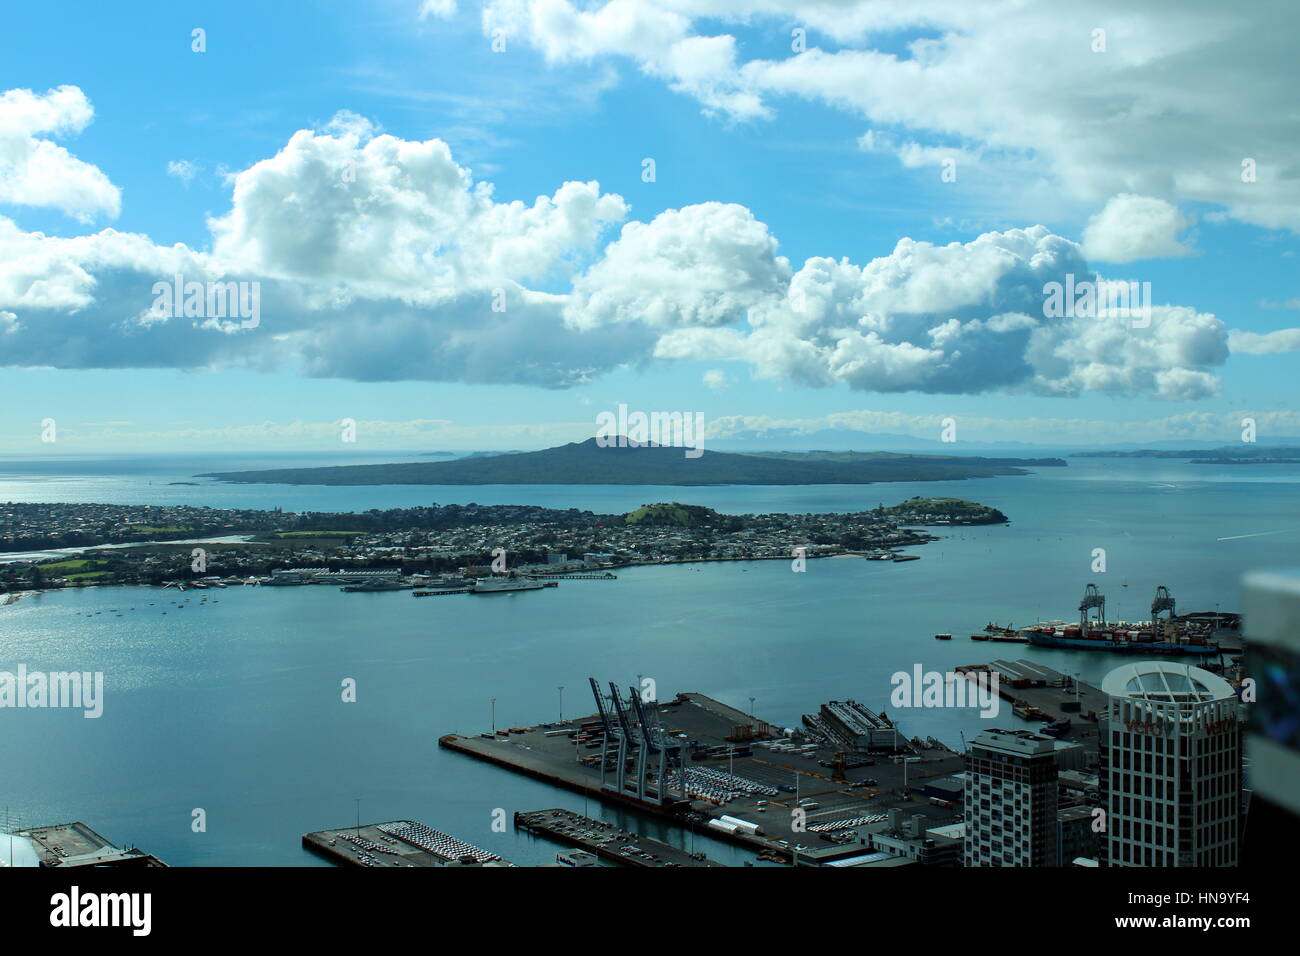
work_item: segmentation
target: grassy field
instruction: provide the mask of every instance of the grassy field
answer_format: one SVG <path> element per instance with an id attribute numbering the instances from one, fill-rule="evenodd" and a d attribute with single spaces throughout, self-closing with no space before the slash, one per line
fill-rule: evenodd
<path id="1" fill-rule="evenodd" d="M 70 583 L 80 583 L 94 580 L 113 573 L 105 567 L 109 562 L 86 559 L 82 558 L 61 561 L 51 564 L 39 565 L 42 574 L 47 578 L 64 578 Z"/>
<path id="2" fill-rule="evenodd" d="M 59 576 L 66 574 L 66 572 L 84 568 L 89 562 L 84 559 L 71 559 L 51 564 L 46 564 L 40 565 L 41 573 L 49 573 Z"/>

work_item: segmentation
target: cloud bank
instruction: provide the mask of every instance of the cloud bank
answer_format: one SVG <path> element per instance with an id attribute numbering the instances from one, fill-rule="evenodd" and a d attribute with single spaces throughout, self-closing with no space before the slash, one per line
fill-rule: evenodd
<path id="1" fill-rule="evenodd" d="M 313 376 L 369 381 L 418 380 L 570 387 L 618 367 L 673 360 L 744 363 L 759 377 L 817 387 L 845 386 L 860 391 L 962 394 L 1004 390 L 1063 396 L 1095 392 L 1190 400 L 1215 393 L 1229 338 L 1221 319 L 1180 304 L 1152 304 L 1150 327 L 1136 328 L 1124 317 L 1048 317 L 1044 308 L 1045 284 L 1097 279 L 1080 244 L 1040 226 L 986 233 L 969 242 L 940 245 L 903 238 L 890 253 L 864 263 L 814 256 L 797 267 L 779 254 L 778 238 L 744 206 L 708 202 L 664 211 L 648 222 L 628 221 L 628 203 L 593 182 L 567 182 L 530 202 L 496 200 L 491 183 L 475 181 L 442 140 L 410 141 L 378 132 L 366 119 L 343 112 L 322 130 L 299 130 L 277 153 L 233 176 L 230 210 L 209 220 L 211 250 L 158 245 L 147 236 L 108 229 L 67 239 L 28 231 L 0 216 L 0 364 L 68 368 L 289 368 Z M 178 276 L 186 283 L 259 283 L 262 319 L 253 329 L 206 315 L 161 316 L 151 310 L 155 285 Z M 45 113 L 80 120 L 81 92 L 66 88 Z M 27 121 L 27 129 L 52 128 L 48 119 Z M 0 190 L 19 187 L 0 177 Z"/>
<path id="2" fill-rule="evenodd" d="M 1294 115 L 1293 66 L 1300 7 L 1285 0 L 1229 5 L 1203 0 L 1160 0 L 1138 5 L 1121 0 L 1028 4 L 1020 0 L 653 0 L 487 0 L 482 16 L 484 32 L 500 31 L 556 64 L 619 60 L 698 102 L 705 112 L 739 123 L 771 121 L 790 100 L 815 102 L 860 118 L 867 130 L 863 148 L 890 150 L 907 167 L 934 165 L 949 157 L 1002 172 L 1020 206 L 1030 197 L 1067 197 L 1094 208 L 1121 194 L 1217 204 L 1231 219 L 1300 233 L 1300 177 L 1294 157 L 1300 153 L 1300 125 L 1278 119 Z"/>

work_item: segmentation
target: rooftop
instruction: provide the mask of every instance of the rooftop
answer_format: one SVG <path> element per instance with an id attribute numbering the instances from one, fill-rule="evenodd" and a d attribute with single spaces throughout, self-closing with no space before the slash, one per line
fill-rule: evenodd
<path id="1" fill-rule="evenodd" d="M 1199 703 L 1232 698 L 1235 694 L 1227 681 L 1207 671 L 1189 665 L 1167 661 L 1141 661 L 1121 666 L 1110 672 L 1105 678 L 1102 685 L 1103 692 L 1112 697 L 1126 697 L 1171 703 Z"/>

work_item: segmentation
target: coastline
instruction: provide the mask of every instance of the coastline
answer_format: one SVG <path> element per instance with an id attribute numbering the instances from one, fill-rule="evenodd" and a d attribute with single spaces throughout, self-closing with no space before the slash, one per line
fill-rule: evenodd
<path id="1" fill-rule="evenodd" d="M 794 555 L 765 555 L 761 556 L 735 557 L 676 558 L 593 567 L 590 571 L 611 573 L 624 568 L 649 567 L 702 563 L 724 563 L 796 560 Z M 173 588 L 175 582 L 156 584 L 136 582 L 99 582 L 60 587 L 51 587 L 11 592 L 0 592 L 0 607 L 14 604 L 24 596 L 45 593 L 53 593 L 110 587 L 136 587 L 161 591 Z M 832 554 L 805 555 L 804 560 L 810 561 L 852 558 L 865 559 L 865 552 L 839 552 Z M 573 577 L 576 581 L 583 572 L 574 572 L 567 575 L 563 573 L 555 574 L 554 578 L 561 581 L 566 577 Z M 259 582 L 252 584 L 226 584 L 223 589 L 239 587 L 259 587 L 264 585 Z M 313 583 L 303 583 L 302 587 L 321 586 Z"/>

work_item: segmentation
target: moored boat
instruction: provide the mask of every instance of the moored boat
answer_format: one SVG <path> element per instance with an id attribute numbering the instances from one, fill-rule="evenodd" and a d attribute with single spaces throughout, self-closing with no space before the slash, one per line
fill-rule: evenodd
<path id="1" fill-rule="evenodd" d="M 479 579 L 469 589 L 469 593 L 476 594 L 489 594 L 542 589 L 548 585 L 544 582 L 534 581 L 526 579 Z"/>

